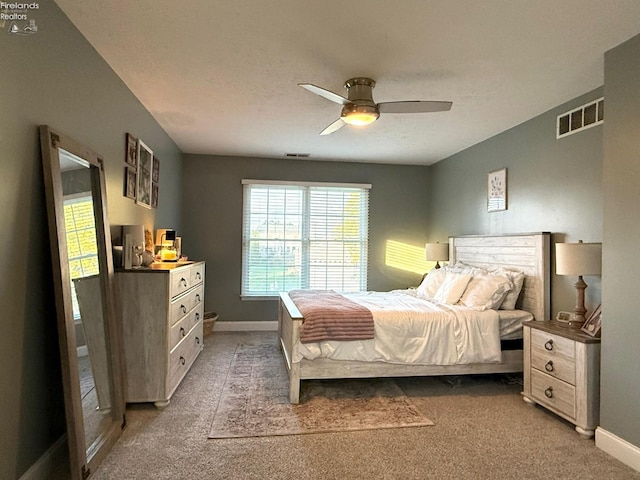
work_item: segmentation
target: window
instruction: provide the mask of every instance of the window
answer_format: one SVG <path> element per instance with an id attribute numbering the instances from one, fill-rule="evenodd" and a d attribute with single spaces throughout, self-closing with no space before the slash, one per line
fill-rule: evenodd
<path id="1" fill-rule="evenodd" d="M 74 318 L 79 320 L 80 314 L 73 281 L 75 279 L 99 274 L 98 250 L 93 206 L 93 202 L 89 192 L 81 194 L 66 196 L 64 200 L 64 211 L 67 246 L 71 283 L 72 299 Z"/>
<path id="2" fill-rule="evenodd" d="M 243 180 L 244 192 L 242 297 L 273 296 L 292 289 L 333 289 L 341 291 L 366 291 L 368 242 L 368 196 L 370 185 L 276 182 L 270 181 Z"/>

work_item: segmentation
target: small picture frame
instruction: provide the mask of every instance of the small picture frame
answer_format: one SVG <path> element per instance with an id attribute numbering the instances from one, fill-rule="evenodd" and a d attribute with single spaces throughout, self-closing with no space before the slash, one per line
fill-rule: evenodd
<path id="1" fill-rule="evenodd" d="M 153 182 L 152 181 L 151 200 L 151 206 L 152 208 L 156 208 L 158 207 L 159 197 L 159 187 L 157 183 Z"/>
<path id="2" fill-rule="evenodd" d="M 125 196 L 135 200 L 136 196 L 136 184 L 137 186 L 136 177 L 136 169 L 128 165 L 125 169 Z"/>
<path id="3" fill-rule="evenodd" d="M 159 172 L 160 168 L 159 164 L 159 160 L 158 158 L 154 156 L 153 159 L 152 178 L 152 182 L 159 183 Z"/>
<path id="4" fill-rule="evenodd" d="M 593 337 L 600 337 L 601 325 L 601 305 L 598 305 L 585 322 L 581 328 L 583 332 Z"/>
<path id="5" fill-rule="evenodd" d="M 503 168 L 489 173 L 487 180 L 487 211 L 490 212 L 502 211 L 507 210 L 507 169 Z"/>
<path id="6" fill-rule="evenodd" d="M 137 142 L 138 147 L 137 151 L 138 155 L 136 201 L 137 203 L 147 208 L 151 208 L 151 197 L 153 153 L 151 149 L 142 141 L 139 138 Z"/>
<path id="7" fill-rule="evenodd" d="M 137 152 L 138 148 L 137 143 L 137 139 L 129 133 L 126 133 L 126 143 L 125 148 L 126 146 L 125 157 L 125 162 L 133 167 L 137 167 Z"/>

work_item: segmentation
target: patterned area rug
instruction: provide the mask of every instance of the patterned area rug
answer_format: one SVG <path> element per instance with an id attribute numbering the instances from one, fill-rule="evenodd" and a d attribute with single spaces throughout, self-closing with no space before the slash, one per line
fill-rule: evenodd
<path id="1" fill-rule="evenodd" d="M 303 434 L 423 426 L 434 425 L 411 402 L 392 379 L 307 380 L 302 382 L 300 405 L 291 405 L 288 399 L 288 378 L 281 354 L 277 346 L 269 344 L 253 345 L 239 344 L 236 349 L 212 423 L 209 438 L 236 438 Z"/>

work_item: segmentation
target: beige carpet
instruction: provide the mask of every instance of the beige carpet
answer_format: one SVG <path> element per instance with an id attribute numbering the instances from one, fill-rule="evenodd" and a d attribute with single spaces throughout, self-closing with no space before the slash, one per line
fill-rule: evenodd
<path id="1" fill-rule="evenodd" d="M 288 378 L 281 353 L 274 344 L 247 345 L 240 344 L 236 348 L 212 422 L 209 438 L 234 438 L 290 435 L 425 426 L 434 425 L 411 402 L 392 379 L 366 379 L 302 381 L 301 404 L 291 405 L 288 399 Z"/>

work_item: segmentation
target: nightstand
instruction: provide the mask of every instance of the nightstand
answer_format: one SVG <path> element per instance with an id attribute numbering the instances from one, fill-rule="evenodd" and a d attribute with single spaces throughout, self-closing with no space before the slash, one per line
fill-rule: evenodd
<path id="1" fill-rule="evenodd" d="M 600 352 L 600 339 L 585 334 L 580 330 L 564 326 L 553 321 L 529 321 L 523 323 L 524 355 L 524 386 L 523 399 L 530 404 L 538 404 L 573 423 L 577 432 L 587 438 L 593 437 L 599 418 Z"/>

